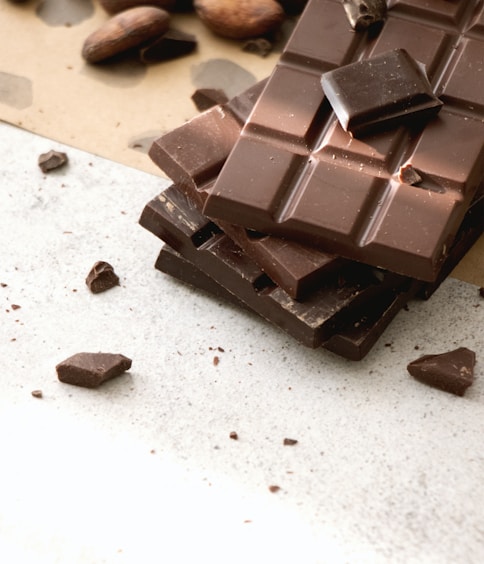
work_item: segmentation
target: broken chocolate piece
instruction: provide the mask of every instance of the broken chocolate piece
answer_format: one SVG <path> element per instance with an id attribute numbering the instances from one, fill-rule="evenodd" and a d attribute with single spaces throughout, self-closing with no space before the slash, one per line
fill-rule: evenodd
<path id="1" fill-rule="evenodd" d="M 234 440 L 238 440 L 238 436 L 237 432 L 233 431 L 229 434 L 230 439 Z"/>
<path id="2" fill-rule="evenodd" d="M 202 112 L 211 108 L 214 106 L 228 102 L 228 98 L 223 90 L 219 89 L 211 88 L 199 88 L 192 94 L 191 98 L 195 105 L 198 110 Z"/>
<path id="3" fill-rule="evenodd" d="M 140 61 L 144 63 L 155 63 L 170 60 L 192 53 L 197 48 L 197 41 L 195 36 L 191 34 L 174 29 L 169 29 L 160 37 L 142 47 L 139 52 Z"/>
<path id="4" fill-rule="evenodd" d="M 242 51 L 256 54 L 262 57 L 267 57 L 272 51 L 273 47 L 272 43 L 268 40 L 264 38 L 256 38 L 247 40 L 242 46 Z"/>
<path id="5" fill-rule="evenodd" d="M 63 166 L 68 162 L 68 158 L 66 153 L 52 150 L 48 152 L 41 154 L 38 159 L 38 164 L 42 171 L 45 173 Z"/>
<path id="6" fill-rule="evenodd" d="M 411 164 L 406 164 L 405 166 L 401 166 L 399 170 L 398 178 L 399 182 L 404 183 L 410 185 L 415 185 L 419 184 L 422 180 L 422 178 L 419 174 L 414 168 Z"/>
<path id="7" fill-rule="evenodd" d="M 86 284 L 92 293 L 100 293 L 119 285 L 119 278 L 114 271 L 113 266 L 104 261 L 98 261 L 93 266 L 86 278 Z"/>
<path id="8" fill-rule="evenodd" d="M 468 387 L 473 383 L 474 377 L 475 353 L 465 347 L 461 347 L 452 351 L 444 353 L 431 355 L 425 355 L 410 363 L 407 367 L 410 374 L 421 382 L 426 384 L 456 395 L 463 396 Z"/>
<path id="9" fill-rule="evenodd" d="M 375 24 L 381 24 L 385 19 L 387 11 L 386 0 L 343 0 L 343 6 L 352 28 L 358 31 L 365 29 Z"/>
<path id="10" fill-rule="evenodd" d="M 343 129 L 354 135 L 358 135 L 412 121 L 427 119 L 436 115 L 443 104 L 434 94 L 422 65 L 416 61 L 403 49 L 396 49 L 381 55 L 352 63 L 324 73 L 321 80 L 323 90 L 333 109 Z"/>
<path id="11" fill-rule="evenodd" d="M 33 390 L 31 393 L 32 396 L 36 398 L 41 399 L 43 396 L 42 390 L 38 389 L 39 390 Z"/>
<path id="12" fill-rule="evenodd" d="M 56 367 L 58 377 L 61 382 L 83 387 L 92 388 L 97 387 L 106 381 L 116 377 L 122 374 L 131 368 L 132 360 L 123 355 L 107 353 L 85 353 L 78 353 L 59 363 Z"/>

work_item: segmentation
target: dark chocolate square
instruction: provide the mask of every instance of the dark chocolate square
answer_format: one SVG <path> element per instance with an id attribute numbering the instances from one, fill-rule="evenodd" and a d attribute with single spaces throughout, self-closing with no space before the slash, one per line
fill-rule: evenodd
<path id="1" fill-rule="evenodd" d="M 334 110 L 343 129 L 355 135 L 386 128 L 415 119 L 433 116 L 440 110 L 442 103 L 434 94 L 422 64 L 416 61 L 403 49 L 395 49 L 381 55 L 349 64 L 322 74 L 321 83 L 325 94 Z"/>

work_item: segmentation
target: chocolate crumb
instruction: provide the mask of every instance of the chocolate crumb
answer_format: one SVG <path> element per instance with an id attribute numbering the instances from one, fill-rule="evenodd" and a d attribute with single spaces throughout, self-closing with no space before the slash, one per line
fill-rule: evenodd
<path id="1" fill-rule="evenodd" d="M 214 356 L 213 361 L 213 365 L 216 366 L 219 364 L 220 360 L 221 359 L 217 356 Z"/>
<path id="2" fill-rule="evenodd" d="M 483 299 L 484 297 L 484 287 L 480 287 L 479 290 L 479 294 Z"/>
<path id="3" fill-rule="evenodd" d="M 269 487 L 269 491 L 273 493 L 275 493 L 279 491 L 281 489 L 280 486 L 276 485 L 270 485 Z"/>
<path id="4" fill-rule="evenodd" d="M 113 267 L 108 263 L 103 261 L 99 261 L 94 264 L 86 278 L 86 284 L 91 292 L 97 294 L 105 291 L 119 285 L 119 278 L 115 273 Z"/>
<path id="5" fill-rule="evenodd" d="M 237 432 L 233 431 L 229 434 L 230 439 L 234 440 L 238 440 L 238 436 Z"/>
<path id="6" fill-rule="evenodd" d="M 41 390 L 33 390 L 31 393 L 32 396 L 36 398 L 42 398 L 43 396 L 43 394 Z"/>
<path id="7" fill-rule="evenodd" d="M 38 164 L 42 171 L 45 173 L 63 166 L 68 162 L 67 154 L 65 153 L 52 150 L 48 152 L 41 154 L 38 159 Z"/>
<path id="8" fill-rule="evenodd" d="M 450 393 L 463 396 L 468 387 L 473 383 L 474 378 L 475 352 L 463 347 L 461 347 L 452 351 L 444 353 L 431 355 L 425 355 L 414 361 L 408 364 L 407 369 L 410 374 L 421 382 Z"/>
<path id="9" fill-rule="evenodd" d="M 13 310 L 17 310 L 21 308 L 21 306 L 17 304 L 11 304 L 12 311 Z"/>
<path id="10" fill-rule="evenodd" d="M 292 446 L 297 444 L 298 442 L 299 441 L 294 439 L 288 438 L 284 438 L 283 443 L 284 446 Z"/>
<path id="11" fill-rule="evenodd" d="M 7 287 L 9 285 L 7 284 L 2 282 L 1 284 L 0 282 L 0 286 L 3 288 Z"/>
<path id="12" fill-rule="evenodd" d="M 107 353 L 88 353 L 84 352 L 73 355 L 60 363 L 56 367 L 58 377 L 61 382 L 84 387 L 93 388 L 97 387 L 106 381 L 116 377 L 120 375 L 131 368 L 132 360 L 123 355 Z"/>
<path id="13" fill-rule="evenodd" d="M 221 347 L 219 345 L 217 348 L 218 351 L 223 353 L 224 352 L 226 351 Z"/>

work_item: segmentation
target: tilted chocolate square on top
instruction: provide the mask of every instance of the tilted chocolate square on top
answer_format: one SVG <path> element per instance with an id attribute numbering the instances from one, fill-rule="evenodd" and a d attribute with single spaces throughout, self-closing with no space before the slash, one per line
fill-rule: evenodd
<path id="1" fill-rule="evenodd" d="M 355 135 L 386 128 L 402 123 L 407 123 L 411 120 L 421 120 L 435 115 L 443 104 L 434 94 L 422 64 L 414 60 L 405 49 L 396 49 L 375 57 L 355 62 L 324 73 L 321 79 L 323 89 L 343 129 Z"/>

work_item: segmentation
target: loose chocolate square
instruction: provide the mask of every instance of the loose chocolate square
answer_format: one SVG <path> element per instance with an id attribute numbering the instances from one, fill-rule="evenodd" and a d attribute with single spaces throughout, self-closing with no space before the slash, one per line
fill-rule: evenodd
<path id="1" fill-rule="evenodd" d="M 90 353 L 82 352 L 74 355 L 59 363 L 56 367 L 59 380 L 64 383 L 90 388 L 94 388 L 109 380 L 118 376 L 131 368 L 132 360 L 123 355 L 107 353 Z"/>
<path id="2" fill-rule="evenodd" d="M 427 119 L 437 114 L 443 104 L 434 94 L 422 65 L 416 61 L 403 49 L 396 49 L 381 55 L 349 64 L 323 74 L 321 81 L 324 92 L 344 130 L 356 135 L 413 121 Z"/>

